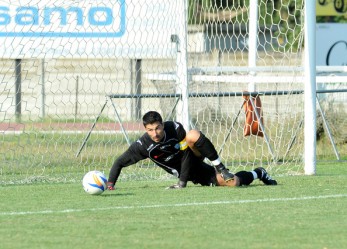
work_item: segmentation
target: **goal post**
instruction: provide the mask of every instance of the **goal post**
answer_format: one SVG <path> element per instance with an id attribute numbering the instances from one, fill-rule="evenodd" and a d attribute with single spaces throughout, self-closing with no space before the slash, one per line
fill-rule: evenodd
<path id="1" fill-rule="evenodd" d="M 305 148 L 304 152 L 305 158 L 304 164 L 305 174 L 310 175 L 314 175 L 316 172 L 316 104 L 316 59 L 315 55 L 316 51 L 315 45 L 316 17 L 316 3 L 313 1 L 305 1 L 305 69 L 305 114 L 305 139 Z"/>
<path id="2" fill-rule="evenodd" d="M 190 125 L 189 106 L 189 99 L 188 95 L 189 91 L 188 86 L 188 69 L 187 46 L 187 31 L 188 9 L 188 2 L 185 0 L 180 0 L 176 2 L 180 5 L 178 13 L 177 12 L 179 22 L 178 23 L 177 38 L 176 42 L 177 46 L 176 71 L 177 83 L 176 83 L 178 90 L 177 92 L 182 94 L 179 104 L 176 111 L 177 115 L 176 116 L 178 121 L 180 121 L 185 129 L 188 130 L 190 129 Z"/>
<path id="3" fill-rule="evenodd" d="M 42 182 L 78 182 L 87 171 L 96 169 L 107 174 L 115 159 L 144 132 L 141 116 L 149 110 L 157 110 L 167 120 L 179 120 L 186 129 L 197 128 L 211 139 L 225 164 L 233 172 L 264 166 L 273 176 L 315 174 L 316 159 L 333 159 L 343 150 L 346 139 L 345 131 L 346 119 L 335 120 L 336 114 L 346 113 L 346 67 L 316 67 L 315 62 L 315 1 L 245 0 L 232 1 L 210 0 L 63 0 L 54 1 L 14 0 L 0 3 L 0 137 L 0 184 L 16 184 Z M 172 177 L 146 160 L 123 170 L 120 180 L 163 180 Z M 316 101 L 320 101 L 319 110 L 316 115 Z"/>

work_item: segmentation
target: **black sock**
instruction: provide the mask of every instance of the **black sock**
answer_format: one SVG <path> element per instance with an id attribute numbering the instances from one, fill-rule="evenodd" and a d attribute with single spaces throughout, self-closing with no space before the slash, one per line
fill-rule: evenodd
<path id="1" fill-rule="evenodd" d="M 217 151 L 216 151 L 214 146 L 210 140 L 201 132 L 200 131 L 200 136 L 198 140 L 195 142 L 194 146 L 198 149 L 202 156 L 208 158 L 211 162 L 219 158 Z"/>
<path id="2" fill-rule="evenodd" d="M 254 178 L 252 173 L 250 172 L 244 171 L 240 171 L 235 174 L 239 179 L 240 181 L 240 186 L 245 185 L 249 185 L 253 182 Z"/>
<path id="3" fill-rule="evenodd" d="M 258 179 L 261 179 L 262 175 L 262 171 L 258 168 L 257 168 L 253 170 L 255 173 L 256 171 L 256 173 L 258 177 Z"/>

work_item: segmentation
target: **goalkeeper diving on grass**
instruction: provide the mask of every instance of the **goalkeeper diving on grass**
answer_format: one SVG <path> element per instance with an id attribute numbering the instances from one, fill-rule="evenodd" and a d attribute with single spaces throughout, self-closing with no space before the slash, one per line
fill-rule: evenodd
<path id="1" fill-rule="evenodd" d="M 203 186 L 236 186 L 249 185 L 257 178 L 266 185 L 277 185 L 277 181 L 271 178 L 264 168 L 259 167 L 251 171 L 240 171 L 234 174 L 227 169 L 222 162 L 214 146 L 208 138 L 200 131 L 194 129 L 186 132 L 183 126 L 179 122 L 169 121 L 163 122 L 161 115 L 155 111 L 149 111 L 142 118 L 143 124 L 146 132 L 136 141 L 132 143 L 128 149 L 120 156 L 116 159 L 110 170 L 107 186 L 109 190 L 114 190 L 122 168 L 132 165 L 140 161 L 148 158 L 154 162 L 159 167 L 178 178 L 178 183 L 167 188 L 170 189 L 178 189 L 185 188 L 190 180 L 193 184 L 199 184 Z M 213 166 L 204 162 L 205 158 L 209 159 Z"/>

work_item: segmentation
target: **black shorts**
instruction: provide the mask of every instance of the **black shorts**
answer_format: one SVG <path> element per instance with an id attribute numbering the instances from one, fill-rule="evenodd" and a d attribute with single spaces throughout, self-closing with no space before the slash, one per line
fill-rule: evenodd
<path id="1" fill-rule="evenodd" d="M 193 182 L 195 184 L 200 184 L 203 186 L 215 186 L 217 185 L 216 172 L 215 168 L 212 166 L 204 162 L 202 158 L 197 157 L 191 152 L 189 156 L 190 164 L 191 162 L 192 166 L 189 173 L 189 177 L 188 180 Z"/>

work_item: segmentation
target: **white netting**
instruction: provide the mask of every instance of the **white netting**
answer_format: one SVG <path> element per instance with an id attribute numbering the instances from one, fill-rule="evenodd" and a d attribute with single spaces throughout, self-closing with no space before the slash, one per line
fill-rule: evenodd
<path id="1" fill-rule="evenodd" d="M 214 143 L 226 165 L 234 171 L 259 165 L 264 165 L 277 174 L 295 174 L 303 172 L 303 93 L 302 67 L 303 47 L 303 1 L 259 1 L 256 38 L 256 54 L 249 55 L 250 35 L 250 1 L 179 1 L 175 0 L 99 1 L 28 1 L 0 1 L 0 38 L 1 42 L 0 97 L 0 184 L 50 181 L 77 181 L 89 170 L 97 169 L 107 174 L 115 158 L 127 148 L 128 143 L 144 132 L 141 122 L 142 115 L 149 110 L 158 110 L 167 119 L 179 118 L 182 111 L 180 95 L 185 90 L 180 81 L 182 66 L 178 58 L 186 53 L 189 102 L 189 121 L 191 126 L 202 130 Z M 255 91 L 260 93 L 265 131 L 265 136 L 244 136 L 245 113 L 242 107 L 244 99 L 240 94 L 244 91 Z M 161 179 L 169 177 L 146 160 L 137 166 L 125 169 L 120 179 Z M 187 50 L 181 51 L 183 44 L 187 39 Z M 188 21 L 183 20 L 186 6 Z M 255 63 L 250 63 L 252 55 L 256 58 Z"/>

